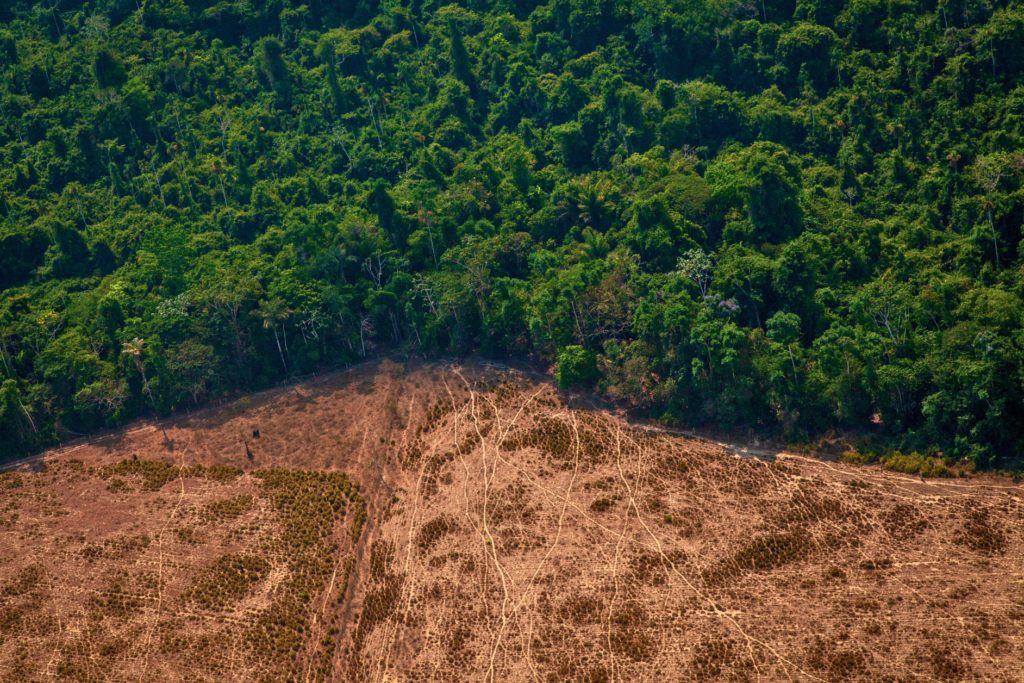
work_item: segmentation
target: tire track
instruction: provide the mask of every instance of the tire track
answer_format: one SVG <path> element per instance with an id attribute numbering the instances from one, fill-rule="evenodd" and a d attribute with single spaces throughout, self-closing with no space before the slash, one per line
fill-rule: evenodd
<path id="1" fill-rule="evenodd" d="M 754 637 L 746 632 L 731 615 L 720 609 L 715 601 L 709 596 L 700 591 L 679 571 L 675 563 L 665 554 L 657 537 L 644 522 L 637 506 L 631 489 L 620 467 L 619 471 L 630 497 L 630 502 L 636 512 L 638 521 L 657 546 L 657 550 L 666 566 L 670 566 L 675 574 L 681 579 L 686 586 L 705 602 L 707 602 L 715 614 L 729 623 L 748 643 L 748 648 L 754 642 L 772 653 L 778 661 L 787 665 L 804 676 L 820 683 L 828 683 L 824 680 L 807 672 L 790 660 L 784 657 L 768 644 Z M 639 448 L 639 445 L 630 439 L 631 442 Z M 617 430 L 617 439 L 619 434 L 621 430 Z"/>
<path id="2" fill-rule="evenodd" d="M 158 556 L 157 597 L 158 601 L 153 622 L 147 632 L 145 641 L 142 646 L 144 658 L 142 669 L 139 676 L 139 683 L 142 683 L 149 662 L 149 649 L 152 635 L 159 623 L 163 604 L 163 537 L 168 527 L 176 515 L 185 496 L 184 475 L 184 458 L 191 445 L 192 438 L 181 453 L 178 470 L 179 475 L 180 491 L 178 499 L 158 537 Z"/>

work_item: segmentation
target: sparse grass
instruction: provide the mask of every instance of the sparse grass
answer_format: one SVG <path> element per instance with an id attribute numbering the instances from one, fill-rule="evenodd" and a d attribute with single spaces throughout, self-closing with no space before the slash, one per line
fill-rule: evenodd
<path id="1" fill-rule="evenodd" d="M 961 529 L 954 537 L 954 542 L 966 546 L 979 553 L 990 555 L 1004 553 L 1007 542 L 1006 536 L 1003 530 L 994 525 L 990 517 L 990 509 L 980 506 L 972 505 L 965 511 L 963 524 Z"/>
<path id="2" fill-rule="evenodd" d="M 596 411 L 570 410 L 550 390 L 464 370 L 409 375 L 429 398 L 424 421 L 395 428 L 393 405 L 404 418 L 409 393 L 354 391 L 343 400 L 303 401 L 303 411 L 275 419 L 273 401 L 260 402 L 259 464 L 300 443 L 335 453 L 347 471 L 372 473 L 363 488 L 337 470 L 269 468 L 253 472 L 196 465 L 181 453 L 189 441 L 174 433 L 176 465 L 126 460 L 110 466 L 110 452 L 50 463 L 47 471 L 0 474 L 0 543 L 0 601 L 0 680 L 39 681 L 49 660 L 56 679 L 88 683 L 136 678 L 142 662 L 149 658 L 148 676 L 207 683 L 248 675 L 255 683 L 395 680 L 608 683 L 613 680 L 720 681 L 786 681 L 803 676 L 832 681 L 987 680 L 1016 669 L 1014 644 L 1024 629 L 1024 601 L 1014 598 L 1012 578 L 1020 575 L 1024 505 L 1005 490 L 970 481 L 931 482 L 927 499 L 886 469 L 780 458 L 770 464 L 732 458 L 712 444 L 636 430 Z M 341 405 L 371 422 L 354 421 L 345 441 L 321 427 L 317 413 Z M 126 439 L 116 457 L 148 452 Z M 209 454 L 197 439 L 190 448 Z M 410 421 L 424 409 L 413 404 Z"/>
<path id="3" fill-rule="evenodd" d="M 272 566 L 268 560 L 257 555 L 227 554 L 220 557 L 202 573 L 195 578 L 183 596 L 184 599 L 193 603 L 199 608 L 215 611 L 220 611 L 231 606 L 251 593 L 258 582 L 264 578 Z"/>
<path id="4" fill-rule="evenodd" d="M 135 490 L 127 484 L 122 478 L 115 477 L 107 487 L 107 490 L 113 493 L 126 492 L 130 492 Z"/>
<path id="5" fill-rule="evenodd" d="M 240 468 L 220 466 L 206 467 L 199 464 L 180 469 L 176 466 L 158 461 L 146 460 L 125 460 L 120 463 L 102 468 L 99 473 L 101 478 L 108 479 L 115 475 L 128 476 L 137 475 L 142 477 L 143 481 L 140 489 L 148 491 L 158 491 L 167 483 L 181 477 L 203 478 L 222 483 L 229 483 L 243 473 Z"/>
<path id="6" fill-rule="evenodd" d="M 200 519 L 205 523 L 225 522 L 236 519 L 246 512 L 252 509 L 255 498 L 250 494 L 241 494 L 206 504 L 200 512 Z"/>

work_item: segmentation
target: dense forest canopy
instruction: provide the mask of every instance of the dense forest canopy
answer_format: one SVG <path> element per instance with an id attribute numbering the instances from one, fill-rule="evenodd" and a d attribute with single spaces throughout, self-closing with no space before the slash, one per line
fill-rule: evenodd
<path id="1" fill-rule="evenodd" d="M 250 390 L 332 363 L 353 362 L 383 347 L 404 346 L 428 355 L 472 352 L 553 360 L 563 385 L 589 383 L 647 415 L 683 424 L 744 425 L 794 441 L 832 429 L 864 429 L 891 447 L 932 450 L 984 466 L 1024 446 L 1021 230 L 1024 219 L 1024 6 L 999 0 L 563 0 L 456 4 L 298 0 L 58 0 L 0 3 L 0 356 L 0 449 L 10 456 L 145 415 L 165 415 L 231 390 Z"/>

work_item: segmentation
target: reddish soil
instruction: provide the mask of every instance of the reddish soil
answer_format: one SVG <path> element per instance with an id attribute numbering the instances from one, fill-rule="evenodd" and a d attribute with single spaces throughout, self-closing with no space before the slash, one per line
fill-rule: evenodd
<path id="1" fill-rule="evenodd" d="M 55 454 L 0 477 L 0 679 L 7 681 L 525 681 L 596 683 L 619 681 L 1021 681 L 1024 668 L 1024 498 L 1018 485 L 996 478 L 933 480 L 779 453 L 770 461 L 738 458 L 708 441 L 635 429 L 609 412 L 568 407 L 542 377 L 481 366 L 400 365 L 386 362 L 303 386 L 261 394 L 161 430 L 150 428 Z"/>

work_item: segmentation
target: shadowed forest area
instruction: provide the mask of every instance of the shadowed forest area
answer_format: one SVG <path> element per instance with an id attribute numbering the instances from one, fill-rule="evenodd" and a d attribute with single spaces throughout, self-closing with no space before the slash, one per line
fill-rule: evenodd
<path id="1" fill-rule="evenodd" d="M 836 429 L 859 431 L 868 454 L 898 448 L 989 467 L 1024 446 L 1021 227 L 1024 220 L 1024 9 L 1015 2 L 876 0 L 691 0 L 564 0 L 487 3 L 161 0 L 0 2 L 0 357 L 0 453 L 9 457 L 145 416 L 169 414 L 236 390 L 251 391 L 328 365 L 356 362 L 380 347 L 404 347 L 429 357 L 479 351 L 491 357 L 528 357 L 555 364 L 561 385 L 589 385 L 645 416 L 680 425 L 743 426 L 793 443 Z"/>

